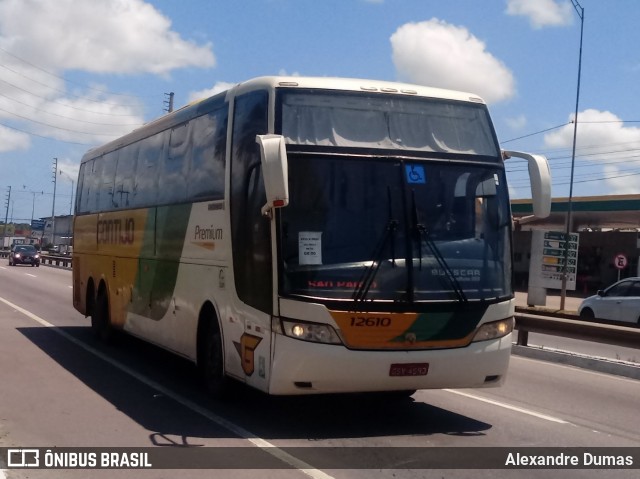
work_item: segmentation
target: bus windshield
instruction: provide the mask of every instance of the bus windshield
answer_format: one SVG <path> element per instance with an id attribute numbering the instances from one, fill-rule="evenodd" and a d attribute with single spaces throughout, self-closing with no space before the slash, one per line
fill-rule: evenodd
<path id="1" fill-rule="evenodd" d="M 337 300 L 370 300 L 399 302 L 486 300 L 511 296 L 510 243 L 510 218 L 504 171 L 493 165 L 468 163 L 452 165 L 448 162 L 318 156 L 291 154 L 289 164 L 290 204 L 281 210 L 280 227 L 282 271 L 281 292 L 286 295 L 298 295 Z"/>
<path id="2" fill-rule="evenodd" d="M 282 127 L 287 143 L 313 146 L 356 147 L 461 154 L 490 157 L 497 161 L 499 153 L 485 104 L 430 99 L 410 96 L 397 96 L 314 91 L 307 94 L 303 91 L 281 92 Z"/>

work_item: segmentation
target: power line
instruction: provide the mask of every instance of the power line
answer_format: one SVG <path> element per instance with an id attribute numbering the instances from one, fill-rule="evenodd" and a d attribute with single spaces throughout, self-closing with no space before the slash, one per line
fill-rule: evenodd
<path id="1" fill-rule="evenodd" d="M 66 128 L 53 125 L 26 117 L 9 111 L 2 108 L 0 108 L 0 111 L 4 112 L 8 114 L 27 121 L 42 125 L 47 127 L 69 132 L 79 134 L 87 135 L 96 136 L 117 137 L 117 134 L 110 134 L 89 132 L 85 132 Z"/>
<path id="2" fill-rule="evenodd" d="M 41 99 L 47 102 L 58 104 L 74 110 L 91 113 L 96 115 L 115 116 L 130 117 L 135 115 L 127 114 L 119 114 L 107 112 L 102 112 L 81 108 L 64 103 L 56 100 L 50 99 L 32 92 L 26 89 L 12 83 L 4 79 L 0 78 L 0 82 L 2 82 L 10 86 L 26 93 L 33 96 Z M 81 99 L 86 99 L 81 97 L 77 97 Z M 116 105 L 119 106 L 126 106 L 124 105 Z"/>
<path id="3" fill-rule="evenodd" d="M 37 111 L 68 120 L 83 123 L 102 126 L 123 126 L 138 127 L 143 125 L 143 123 L 137 123 L 135 124 L 131 123 L 127 124 L 121 123 L 117 124 L 111 123 L 106 123 L 94 122 L 87 120 L 81 120 L 51 112 L 42 109 L 28 104 L 19 100 L 10 97 L 4 94 L 0 93 L 0 97 L 1 96 L 9 100 L 30 108 Z"/>
<path id="4" fill-rule="evenodd" d="M 29 135 L 30 136 L 36 137 L 52 141 L 56 141 L 64 143 L 77 145 L 88 146 L 92 146 L 97 143 L 85 143 L 66 140 L 59 139 L 48 136 L 42 135 L 25 130 L 0 122 L 0 126 Z"/>
<path id="5" fill-rule="evenodd" d="M 640 155 L 633 155 L 621 157 L 617 155 L 620 153 L 640 152 L 640 149 L 628 149 L 615 151 L 580 155 L 579 157 L 583 167 L 595 167 L 603 165 L 621 163 L 632 163 L 639 160 L 633 160 L 633 158 L 638 158 Z M 517 165 L 517 166 L 506 168 L 506 171 L 510 173 L 527 171 L 527 166 Z M 551 165 L 552 169 L 561 169 L 566 167 L 570 162 L 565 161 L 563 162 L 555 162 Z M 614 158 L 608 159 L 605 157 L 608 155 L 616 155 Z M 562 159 L 567 159 L 570 157 L 559 157 L 555 160 Z M 584 159 L 586 157 L 593 157 L 597 158 Z M 598 158 L 596 157 L 602 156 L 602 158 Z"/>
<path id="6" fill-rule="evenodd" d="M 508 143 L 514 141 L 526 138 L 548 132 L 549 131 L 555 130 L 571 124 L 575 124 L 573 120 L 566 123 L 528 134 L 500 142 L 502 144 Z M 590 121 L 580 120 L 578 124 L 599 124 L 622 123 L 640 123 L 640 120 L 598 120 Z M 569 149 L 568 147 L 562 149 Z"/>
<path id="7" fill-rule="evenodd" d="M 540 134 L 557 129 L 558 129 L 573 123 L 573 121 L 571 121 L 566 123 L 552 127 L 532 133 L 515 138 L 500 142 L 502 144 L 508 143 L 514 141 L 533 136 Z"/>
<path id="8" fill-rule="evenodd" d="M 65 78 L 47 70 L 35 64 L 0 47 L 0 51 L 1 51 L 15 59 L 29 66 L 55 78 L 59 79 L 66 83 L 69 83 L 83 87 L 83 88 L 105 94 L 135 98 L 143 98 L 138 95 L 110 92 L 82 84 Z M 25 75 L 14 71 L 17 74 L 37 83 L 39 82 Z M 159 95 L 147 95 L 146 98 L 156 97 Z M 47 84 L 42 86 L 48 86 Z"/>

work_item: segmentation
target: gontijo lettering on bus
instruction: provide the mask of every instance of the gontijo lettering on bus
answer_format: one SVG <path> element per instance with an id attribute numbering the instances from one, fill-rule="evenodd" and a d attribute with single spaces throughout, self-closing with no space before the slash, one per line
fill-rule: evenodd
<path id="1" fill-rule="evenodd" d="M 134 240 L 135 222 L 133 218 L 100 220 L 97 223 L 97 238 L 98 244 L 120 244 L 122 245 L 133 244 Z"/>

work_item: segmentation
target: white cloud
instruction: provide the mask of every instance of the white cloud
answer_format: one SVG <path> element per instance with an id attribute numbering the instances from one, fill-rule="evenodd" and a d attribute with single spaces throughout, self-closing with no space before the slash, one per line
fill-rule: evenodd
<path id="1" fill-rule="evenodd" d="M 640 183 L 637 175 L 640 171 L 640 163 L 637 157 L 637 153 L 640 148 L 640 128 L 625 126 L 619 117 L 610 112 L 588 109 L 579 113 L 576 143 L 576 172 L 574 181 L 589 180 L 599 180 L 605 184 L 613 194 L 623 194 L 640 193 Z M 545 146 L 549 148 L 566 148 L 569 152 L 573 144 L 574 124 L 569 124 L 560 129 L 545 135 Z M 584 185 L 597 185 L 596 181 L 590 181 Z M 602 170 L 594 169 L 594 165 L 602 166 Z M 571 114 L 570 121 L 575 117 Z M 636 173 L 633 177 L 627 175 Z"/>
<path id="2" fill-rule="evenodd" d="M 142 102 L 136 98 L 109 93 L 108 88 L 100 85 L 70 87 L 63 77 L 66 70 L 80 70 L 93 73 L 166 75 L 176 68 L 193 67 L 212 67 L 216 62 L 210 44 L 200 45 L 183 39 L 171 29 L 171 21 L 144 0 L 96 0 L 89 2 L 82 0 L 0 0 L 0 82 L 0 122 L 33 135 L 88 145 L 101 144 L 128 132 L 144 123 Z M 29 135 L 2 128 L 0 152 L 29 148 Z"/>
<path id="3" fill-rule="evenodd" d="M 409 23 L 402 26 L 391 36 L 393 62 L 401 80 L 424 85 L 472 92 L 480 95 L 488 102 L 496 102 L 510 98 L 515 94 L 515 80 L 510 70 L 499 60 L 486 50 L 486 45 L 463 27 L 451 25 L 443 21 L 434 18 L 430 20 L 418 23 Z"/>
<path id="4" fill-rule="evenodd" d="M 14 126 L 18 130 L 49 138 L 88 145 L 102 143 L 128 132 L 144 123 L 141 103 L 133 98 L 110 94 L 92 89 L 85 93 L 81 91 L 67 92 L 63 81 L 58 77 L 44 72 L 34 67 L 28 68 L 26 64 L 0 51 L 0 60 L 10 70 L 4 69 L 0 70 L 0 122 Z M 4 147 L 7 152 L 19 148 L 20 144 Z"/>
<path id="5" fill-rule="evenodd" d="M 508 127 L 515 131 L 524 129 L 526 127 L 527 123 L 527 118 L 523 115 L 522 114 L 518 116 L 511 118 L 506 118 L 505 121 Z"/>
<path id="6" fill-rule="evenodd" d="M 69 158 L 63 158 L 58 160 L 58 178 L 63 178 L 70 181 L 71 179 L 75 181 L 77 179 L 80 165 L 78 161 L 75 161 Z"/>
<path id="7" fill-rule="evenodd" d="M 212 88 L 191 92 L 188 95 L 188 103 L 190 103 L 210 97 L 227 90 L 235 86 L 235 83 L 223 82 L 217 82 Z"/>
<path id="8" fill-rule="evenodd" d="M 30 145 L 30 139 L 28 135 L 2 126 L 0 126 L 0 153 L 3 152 L 18 150 L 26 150 Z"/>
<path id="9" fill-rule="evenodd" d="M 566 1 L 557 2 L 556 0 L 507 0 L 507 8 L 506 13 L 510 15 L 528 17 L 531 27 L 537 29 L 554 26 L 563 26 L 571 24 L 573 19 L 573 8 L 570 2 Z"/>
<path id="10" fill-rule="evenodd" d="M 174 69 L 190 66 L 211 67 L 215 65 L 211 44 L 199 45 L 183 39 L 171 29 L 171 21 L 152 6 L 142 0 L 94 0 L 90 2 L 83 0 L 3 0 L 0 4 L 0 45 L 18 56 L 30 58 L 35 64 L 56 69 L 74 69 L 103 73 L 142 73 L 165 74 Z"/>

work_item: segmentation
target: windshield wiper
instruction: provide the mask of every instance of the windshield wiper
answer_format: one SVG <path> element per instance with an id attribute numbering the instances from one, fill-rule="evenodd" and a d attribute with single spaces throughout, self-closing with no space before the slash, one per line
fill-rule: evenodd
<path id="1" fill-rule="evenodd" d="M 396 266 L 395 259 L 395 234 L 398 228 L 398 221 L 393 218 L 392 209 L 391 192 L 389 187 L 387 187 L 389 211 L 389 218 L 384 232 L 372 254 L 372 260 L 371 265 L 367 266 L 354 291 L 352 297 L 356 301 L 365 301 L 368 295 L 369 291 L 380 268 L 386 244 L 390 240 L 391 258 L 391 263 L 394 268 Z"/>
<path id="2" fill-rule="evenodd" d="M 425 242 L 431 251 L 432 255 L 436 260 L 441 269 L 444 271 L 453 291 L 461 302 L 467 302 L 468 300 L 459 282 L 436 244 L 431 237 L 431 235 L 426 225 L 419 222 L 417 205 L 415 198 L 415 190 L 412 190 L 412 216 L 414 228 L 418 234 L 419 262 L 419 268 L 422 269 L 422 239 L 424 238 Z"/>

